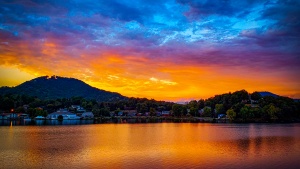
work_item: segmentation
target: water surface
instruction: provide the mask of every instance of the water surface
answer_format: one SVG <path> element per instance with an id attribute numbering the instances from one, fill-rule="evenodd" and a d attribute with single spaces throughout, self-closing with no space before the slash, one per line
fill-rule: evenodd
<path id="1" fill-rule="evenodd" d="M 300 124 L 217 124 L 195 123 L 148 123 L 146 124 L 105 124 L 83 125 L 53 126 L 0 126 L 0 168 L 298 168 L 300 165 Z"/>

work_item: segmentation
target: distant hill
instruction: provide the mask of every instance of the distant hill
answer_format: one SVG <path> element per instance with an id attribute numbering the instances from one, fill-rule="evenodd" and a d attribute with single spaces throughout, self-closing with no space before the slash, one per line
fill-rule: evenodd
<path id="1" fill-rule="evenodd" d="M 258 92 L 262 97 L 269 96 L 275 97 L 279 97 L 280 96 L 273 93 L 265 91 L 263 92 Z"/>
<path id="2" fill-rule="evenodd" d="M 1 95 L 9 93 L 14 94 L 24 94 L 32 96 L 36 96 L 41 99 L 69 98 L 75 96 L 79 96 L 83 97 L 87 99 L 95 99 L 98 101 L 109 101 L 127 98 L 120 94 L 106 91 L 91 86 L 78 79 L 61 77 L 57 76 L 53 76 L 49 78 L 46 76 L 42 76 L 29 81 L 23 83 L 15 87 L 0 87 L 0 93 Z"/>

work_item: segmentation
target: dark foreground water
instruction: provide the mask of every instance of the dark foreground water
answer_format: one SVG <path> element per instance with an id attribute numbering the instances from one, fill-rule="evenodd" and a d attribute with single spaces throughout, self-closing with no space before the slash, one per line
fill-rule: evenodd
<path id="1" fill-rule="evenodd" d="M 83 125 L 49 126 L 0 126 L 0 168 L 81 168 L 198 168 L 300 168 L 300 124 L 216 124 L 194 123 L 149 123 L 145 124 L 105 124 Z"/>

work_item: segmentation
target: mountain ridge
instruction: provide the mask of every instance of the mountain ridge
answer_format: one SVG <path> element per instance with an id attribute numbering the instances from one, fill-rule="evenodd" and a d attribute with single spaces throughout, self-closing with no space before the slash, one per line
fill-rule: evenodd
<path id="1" fill-rule="evenodd" d="M 100 89 L 93 87 L 78 79 L 56 76 L 41 76 L 23 83 L 14 87 L 0 87 L 0 95 L 11 93 L 12 94 L 24 94 L 32 96 L 36 96 L 41 99 L 50 99 L 65 98 L 69 98 L 78 96 L 83 97 L 87 99 L 94 99 L 98 101 L 109 101 L 121 99 L 125 99 L 126 97 L 120 94 L 115 92 L 111 92 Z"/>

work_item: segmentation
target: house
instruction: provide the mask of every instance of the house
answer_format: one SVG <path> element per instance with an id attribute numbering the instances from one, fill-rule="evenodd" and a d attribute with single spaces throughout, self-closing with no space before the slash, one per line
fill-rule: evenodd
<path id="1" fill-rule="evenodd" d="M 70 108 L 77 111 L 77 113 L 81 113 L 85 112 L 85 109 L 82 107 L 78 105 L 71 105 L 71 107 Z"/>
<path id="2" fill-rule="evenodd" d="M 29 115 L 28 114 L 16 113 L 3 113 L 1 114 L 0 115 L 0 120 L 4 120 L 7 119 L 11 120 L 22 119 L 29 118 Z"/>
<path id="3" fill-rule="evenodd" d="M 30 105 L 23 105 L 24 110 L 28 110 L 29 106 Z"/>
<path id="4" fill-rule="evenodd" d="M 136 110 L 124 110 L 123 113 L 127 116 L 132 116 L 130 117 L 135 116 L 136 116 L 137 112 Z"/>
<path id="5" fill-rule="evenodd" d="M 115 112 L 113 111 L 110 112 L 110 117 L 111 117 L 115 116 Z"/>
<path id="6" fill-rule="evenodd" d="M 77 109 L 76 110 L 82 106 L 76 105 L 71 105 L 72 110 L 73 109 Z"/>
<path id="7" fill-rule="evenodd" d="M 199 111 L 198 109 L 198 114 L 201 115 L 204 113 L 204 109 L 200 109 Z"/>
<path id="8" fill-rule="evenodd" d="M 4 120 L 8 119 L 8 113 L 4 113 L 0 114 L 0 120 Z"/>
<path id="9" fill-rule="evenodd" d="M 162 113 L 160 112 L 156 112 L 156 116 L 158 116 L 158 117 L 162 115 Z"/>
<path id="10" fill-rule="evenodd" d="M 162 111 L 161 114 L 161 116 L 170 116 L 171 115 L 170 111 Z"/>
<path id="11" fill-rule="evenodd" d="M 29 117 L 29 115 L 27 114 L 20 114 L 19 117 L 21 119 L 28 119 Z"/>
<path id="12" fill-rule="evenodd" d="M 51 119 L 54 120 L 59 118 L 59 116 L 62 116 L 64 120 L 65 119 L 70 119 L 68 120 L 75 119 L 80 119 L 80 117 L 75 114 L 70 112 L 65 109 L 61 109 L 57 111 L 52 113 L 47 116 L 47 119 Z"/>
<path id="13" fill-rule="evenodd" d="M 7 119 L 12 119 L 10 120 L 14 119 L 18 119 L 18 114 L 14 113 L 7 113 L 6 115 Z"/>
<path id="14" fill-rule="evenodd" d="M 80 107 L 76 109 L 78 113 L 82 113 L 86 111 L 84 108 Z"/>
<path id="15" fill-rule="evenodd" d="M 119 116 L 123 116 L 123 113 L 124 112 L 120 111 L 116 114 Z"/>
<path id="16" fill-rule="evenodd" d="M 218 119 L 223 118 L 227 117 L 226 116 L 226 114 L 218 114 Z"/>
<path id="17" fill-rule="evenodd" d="M 94 114 L 91 112 L 86 112 L 82 113 L 81 117 L 86 119 L 93 118 L 94 118 Z"/>

